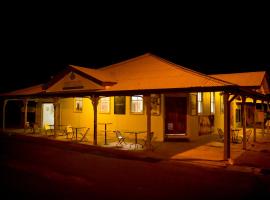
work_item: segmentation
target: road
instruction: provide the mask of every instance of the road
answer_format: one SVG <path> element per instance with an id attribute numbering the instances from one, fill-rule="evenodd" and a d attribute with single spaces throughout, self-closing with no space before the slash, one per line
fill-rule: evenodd
<path id="1" fill-rule="evenodd" d="M 227 199 L 231 198 L 236 199 L 269 199 L 269 176 L 261 176 L 245 173 L 191 165 L 180 163 L 176 161 L 168 161 L 145 159 L 137 159 L 133 157 L 115 155 L 101 150 L 86 151 L 82 148 L 77 149 L 73 146 L 69 144 L 59 145 L 51 141 L 20 138 L 13 136 L 0 136 L 0 173 L 1 191 L 2 195 L 6 195 L 7 199 L 12 199 L 19 197 L 30 199 L 144 199 Z"/>

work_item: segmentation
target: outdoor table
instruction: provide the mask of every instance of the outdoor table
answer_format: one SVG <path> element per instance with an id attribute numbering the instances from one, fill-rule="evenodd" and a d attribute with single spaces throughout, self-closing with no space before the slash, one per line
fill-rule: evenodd
<path id="1" fill-rule="evenodd" d="M 240 129 L 231 129 L 232 133 L 231 139 L 232 137 L 232 143 L 238 143 L 238 136 Z"/>
<path id="2" fill-rule="evenodd" d="M 71 128 L 75 129 L 75 134 L 76 140 L 77 142 L 77 137 L 78 129 L 83 129 L 88 127 L 73 127 Z M 73 132 L 73 134 L 74 134 L 74 133 Z"/>
<path id="3" fill-rule="evenodd" d="M 113 123 L 97 123 L 100 125 L 104 125 L 105 126 L 104 131 L 105 132 L 104 135 L 104 145 L 107 145 L 107 125 L 111 124 Z"/>
<path id="4" fill-rule="evenodd" d="M 136 149 L 138 144 L 137 138 L 137 134 L 144 133 L 146 133 L 146 131 L 123 131 L 126 133 L 134 134 L 135 136 L 135 145 L 134 143 L 135 147 Z"/>

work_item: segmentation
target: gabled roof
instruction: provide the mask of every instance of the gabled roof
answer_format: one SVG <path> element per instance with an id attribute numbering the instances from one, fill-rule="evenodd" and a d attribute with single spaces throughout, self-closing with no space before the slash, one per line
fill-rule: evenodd
<path id="1" fill-rule="evenodd" d="M 93 69 L 71 65 L 69 67 L 46 84 L 46 86 L 42 85 L 35 86 L 15 91 L 1 95 L 2 96 L 21 96 L 23 95 L 28 96 L 40 94 L 44 95 L 73 94 L 89 94 L 99 92 L 105 93 L 110 92 L 114 93 L 126 91 L 127 92 L 131 91 L 136 92 L 146 90 L 148 91 L 153 90 L 168 91 L 175 88 L 178 91 L 198 91 L 206 89 L 206 91 L 218 90 L 222 90 L 228 88 L 238 89 L 242 86 L 254 86 L 259 87 L 266 76 L 264 72 L 250 72 L 231 74 L 226 74 L 206 75 L 173 63 L 154 55 L 148 53 L 138 57 L 105 67 L 98 69 Z"/>
<path id="2" fill-rule="evenodd" d="M 257 72 L 245 72 L 239 73 L 221 74 L 217 74 L 209 75 L 209 76 L 216 78 L 236 84 L 240 86 L 256 87 L 260 87 L 266 74 L 266 72 L 264 71 L 259 71 Z"/>
<path id="3" fill-rule="evenodd" d="M 75 71 L 79 71 L 85 74 L 98 80 L 102 82 L 115 82 L 115 80 L 111 75 L 106 73 L 107 72 L 103 72 L 97 69 L 94 69 L 83 67 L 72 65 L 68 65 L 71 67 L 69 68 L 75 69 Z"/>
<path id="4" fill-rule="evenodd" d="M 43 84 L 38 84 L 40 85 L 37 85 L 21 89 L 6 93 L 1 94 L 1 96 L 24 96 L 33 95 L 40 94 L 46 91 L 44 90 L 43 89 Z"/>
<path id="5" fill-rule="evenodd" d="M 117 91 L 128 90 L 158 89 L 177 88 L 207 87 L 211 87 L 230 86 L 234 84 L 226 82 L 206 75 L 175 64 L 156 56 L 149 54 L 144 54 L 144 55 L 122 62 L 102 68 L 99 70 L 114 77 L 118 84 L 113 85 L 109 90 Z"/>

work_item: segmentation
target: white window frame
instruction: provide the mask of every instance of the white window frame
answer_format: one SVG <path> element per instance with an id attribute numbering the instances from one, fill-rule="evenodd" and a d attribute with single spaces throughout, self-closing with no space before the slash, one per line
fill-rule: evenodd
<path id="1" fill-rule="evenodd" d="M 215 114 L 215 92 L 210 92 L 210 114 Z"/>
<path id="2" fill-rule="evenodd" d="M 109 97 L 101 97 L 99 101 L 99 112 L 102 113 L 107 114 L 105 113 L 110 113 L 110 106 L 111 98 Z"/>
<path id="3" fill-rule="evenodd" d="M 203 114 L 203 92 L 198 92 L 197 95 L 197 111 L 198 115 Z"/>
<path id="4" fill-rule="evenodd" d="M 144 110 L 143 95 L 133 95 L 135 96 L 131 96 L 130 99 L 131 99 L 130 102 L 130 110 L 131 114 L 143 114 Z"/>

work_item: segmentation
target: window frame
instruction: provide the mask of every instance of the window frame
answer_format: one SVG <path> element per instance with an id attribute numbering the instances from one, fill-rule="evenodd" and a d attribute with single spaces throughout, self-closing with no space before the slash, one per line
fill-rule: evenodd
<path id="1" fill-rule="evenodd" d="M 198 92 L 197 95 L 197 113 L 198 115 L 202 115 L 203 113 L 203 92 Z M 201 97 L 199 101 L 199 95 Z"/>
<path id="2" fill-rule="evenodd" d="M 99 113 L 104 114 L 110 114 L 111 112 L 111 98 L 106 96 L 102 97 L 101 97 L 99 101 Z M 103 109 L 103 105 L 104 103 L 107 107 L 108 106 L 107 112 L 105 109 L 103 111 L 102 107 Z"/>
<path id="3" fill-rule="evenodd" d="M 78 113 L 82 113 L 83 111 L 83 97 L 74 97 L 74 112 Z"/>
<path id="4" fill-rule="evenodd" d="M 210 92 L 210 113 L 211 115 L 215 114 L 215 92 Z"/>
<path id="5" fill-rule="evenodd" d="M 144 102 L 143 95 L 132 95 L 134 96 L 130 96 L 130 113 L 133 114 L 144 114 Z M 141 109 L 143 110 L 139 111 L 135 111 L 131 110 L 133 109 L 133 101 L 134 103 L 138 102 L 137 103 L 141 102 Z M 141 98 L 139 99 L 133 100 L 133 98 Z"/>

